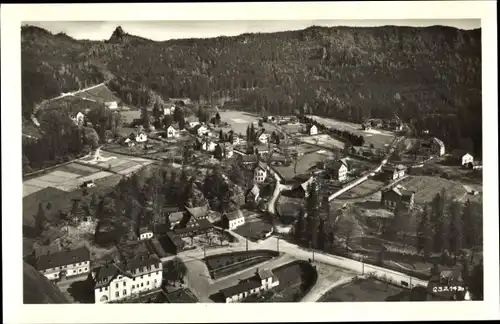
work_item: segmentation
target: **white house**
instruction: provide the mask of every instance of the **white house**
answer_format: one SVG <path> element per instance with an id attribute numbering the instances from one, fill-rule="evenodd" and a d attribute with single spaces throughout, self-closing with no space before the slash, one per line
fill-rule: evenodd
<path id="1" fill-rule="evenodd" d="M 146 134 L 142 132 L 140 133 L 136 136 L 135 141 L 139 143 L 146 142 L 148 138 Z"/>
<path id="2" fill-rule="evenodd" d="M 254 174 L 254 182 L 259 183 L 260 183 L 264 182 L 267 176 L 267 170 L 266 170 L 262 167 L 260 165 L 256 167 L 253 172 Z"/>
<path id="3" fill-rule="evenodd" d="M 239 145 L 240 143 L 240 138 L 235 134 L 234 133 L 233 138 L 232 144 L 235 145 Z"/>
<path id="4" fill-rule="evenodd" d="M 109 109 L 114 110 L 118 109 L 118 105 L 116 101 L 105 102 L 105 107 Z"/>
<path id="5" fill-rule="evenodd" d="M 197 134 L 197 135 L 201 137 L 201 136 L 206 135 L 210 136 L 209 128 L 204 125 L 198 125 L 196 130 Z"/>
<path id="6" fill-rule="evenodd" d="M 422 140 L 420 146 L 421 151 L 428 154 L 433 154 L 439 156 L 443 156 L 445 153 L 445 146 L 443 142 L 439 139 L 435 137 L 432 138 L 424 140 Z"/>
<path id="7" fill-rule="evenodd" d="M 167 129 L 167 138 L 178 138 L 180 135 L 179 131 L 171 125 Z"/>
<path id="8" fill-rule="evenodd" d="M 203 141 L 203 142 L 201 146 L 203 151 L 213 152 L 215 150 L 216 146 L 215 142 L 211 141 L 212 140 Z"/>
<path id="9" fill-rule="evenodd" d="M 90 254 L 86 246 L 72 250 L 64 251 L 41 255 L 36 258 L 36 269 L 49 280 L 54 280 L 69 277 L 88 274 L 90 270 Z"/>
<path id="10" fill-rule="evenodd" d="M 311 125 L 308 130 L 309 135 L 316 135 L 318 134 L 318 130 L 316 125 Z"/>
<path id="11" fill-rule="evenodd" d="M 152 228 L 148 227 L 140 227 L 138 231 L 138 236 L 139 240 L 147 240 L 152 238 L 153 236 L 153 232 Z"/>
<path id="12" fill-rule="evenodd" d="M 460 163 L 460 165 L 465 166 L 471 164 L 473 164 L 474 159 L 472 155 L 466 151 L 462 150 L 456 150 L 452 152 L 452 158 L 458 163 Z"/>
<path id="13" fill-rule="evenodd" d="M 348 168 L 346 159 L 340 159 L 342 160 L 337 160 L 332 162 L 328 167 L 328 168 L 331 173 L 333 179 L 343 182 L 347 179 Z"/>
<path id="14" fill-rule="evenodd" d="M 404 177 L 407 169 L 404 165 L 398 164 L 400 165 L 392 166 L 386 165 L 382 168 L 385 179 L 390 181 L 398 179 Z"/>
<path id="15" fill-rule="evenodd" d="M 240 301 L 251 295 L 257 295 L 263 292 L 273 288 L 279 285 L 279 281 L 277 277 L 273 274 L 271 270 L 267 269 L 257 270 L 256 275 L 248 279 L 243 281 L 236 285 L 222 290 L 220 291 L 226 303 L 231 303 Z"/>
<path id="16" fill-rule="evenodd" d="M 225 221 L 226 222 L 229 230 L 233 230 L 242 225 L 245 223 L 245 219 L 243 213 L 239 209 L 237 210 L 223 215 L 224 222 Z"/>
<path id="17" fill-rule="evenodd" d="M 82 112 L 78 112 L 75 116 L 71 118 L 75 124 L 75 125 L 79 126 L 83 125 L 85 116 Z"/>
<path id="18" fill-rule="evenodd" d="M 162 279 L 162 263 L 160 259 L 153 255 L 142 253 L 130 259 L 114 263 L 109 263 L 103 266 L 96 268 L 91 274 L 94 285 L 94 291 L 95 303 L 107 303 L 121 300 L 155 290 L 161 289 Z"/>
<path id="19" fill-rule="evenodd" d="M 266 133 L 262 133 L 258 138 L 259 141 L 264 144 L 268 144 L 269 143 L 270 135 L 271 134 Z"/>
<path id="20" fill-rule="evenodd" d="M 131 147 L 135 146 L 135 142 L 130 139 L 131 138 L 126 138 L 124 141 L 125 145 L 129 146 L 127 147 Z"/>

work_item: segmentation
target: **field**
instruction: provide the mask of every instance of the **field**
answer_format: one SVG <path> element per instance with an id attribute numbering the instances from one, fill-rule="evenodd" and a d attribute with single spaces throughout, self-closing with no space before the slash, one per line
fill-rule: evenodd
<path id="1" fill-rule="evenodd" d="M 312 153 L 308 153 L 303 155 L 304 156 L 299 157 L 296 168 L 296 172 L 294 172 L 294 163 L 288 166 L 276 166 L 275 170 L 280 173 L 281 176 L 286 179 L 290 179 L 297 175 L 302 174 L 310 173 L 319 163 L 333 156 L 333 153 L 323 150 L 319 150 L 315 149 Z"/>
<path id="2" fill-rule="evenodd" d="M 410 176 L 399 183 L 407 189 L 415 192 L 415 203 L 420 204 L 431 201 L 435 196 L 438 193 L 444 188 L 448 197 L 452 197 L 460 201 L 467 199 L 467 191 L 461 183 L 456 181 L 444 179 L 439 177 L 423 176 Z"/>
<path id="3" fill-rule="evenodd" d="M 256 115 L 253 115 L 249 113 L 237 111 L 219 111 L 219 115 L 221 116 L 221 120 L 230 124 L 233 131 L 238 134 L 246 135 L 246 131 L 249 124 L 255 121 L 257 121 L 260 117 Z M 273 126 L 268 125 L 268 128 Z"/>
<path id="4" fill-rule="evenodd" d="M 338 199 L 343 199 L 358 198 L 364 198 L 368 199 L 370 195 L 371 196 L 376 194 L 378 190 L 384 186 L 382 182 L 371 179 L 367 179 L 367 180 L 350 190 L 339 196 Z"/>
<path id="5" fill-rule="evenodd" d="M 330 118 L 326 118 L 315 116 L 308 116 L 327 126 L 343 131 L 347 131 L 357 135 L 363 136 L 365 140 L 365 145 L 370 147 L 370 144 L 373 144 L 374 148 L 384 148 L 394 137 L 394 133 L 384 130 L 373 130 L 375 129 L 363 131 L 360 124 L 345 122 L 337 120 Z"/>
<path id="6" fill-rule="evenodd" d="M 320 298 L 319 302 L 343 302 L 366 301 L 384 301 L 389 297 L 399 294 L 405 290 L 396 286 L 390 285 L 374 279 L 355 279 L 354 281 L 343 286 L 334 288 L 326 293 L 325 295 Z"/>
<path id="7" fill-rule="evenodd" d="M 334 148 L 343 149 L 345 145 L 345 143 L 326 134 L 317 134 L 319 135 L 299 137 L 302 142 L 310 143 L 308 144 L 318 145 L 326 147 L 333 149 Z"/>
<path id="8" fill-rule="evenodd" d="M 105 152 L 101 150 L 100 154 L 103 159 L 100 161 L 96 161 L 93 157 L 89 157 L 83 158 L 79 160 L 81 163 L 106 169 L 113 173 L 123 175 L 128 175 L 135 172 L 145 166 L 152 164 L 155 161 L 147 159 L 113 153 Z"/>
<path id="9" fill-rule="evenodd" d="M 234 232 L 247 238 L 252 241 L 257 241 L 265 237 L 267 233 L 271 232 L 272 228 L 272 225 L 261 220 L 255 220 L 257 221 L 248 222 L 241 226 L 235 229 Z"/>

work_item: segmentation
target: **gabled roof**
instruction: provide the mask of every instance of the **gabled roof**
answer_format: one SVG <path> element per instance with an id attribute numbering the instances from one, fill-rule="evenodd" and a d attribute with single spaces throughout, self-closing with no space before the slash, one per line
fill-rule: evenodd
<path id="1" fill-rule="evenodd" d="M 192 216 L 196 218 L 203 217 L 206 215 L 207 215 L 209 209 L 207 204 L 203 206 L 195 207 L 188 208 L 190 207 L 186 207 L 186 211 Z"/>
<path id="2" fill-rule="evenodd" d="M 240 294 L 241 293 L 248 292 L 253 289 L 257 288 L 261 286 L 261 282 L 259 282 L 256 278 L 252 278 L 241 282 L 237 285 L 220 290 L 220 291 L 225 298 Z"/>
<path id="3" fill-rule="evenodd" d="M 171 242 L 177 247 L 180 248 L 184 247 L 185 243 L 180 236 L 175 233 L 171 231 L 167 231 L 166 235 Z"/>
<path id="4" fill-rule="evenodd" d="M 255 196 L 257 196 L 260 192 L 260 188 L 256 185 L 254 184 L 252 188 L 251 188 L 249 192 L 253 194 Z"/>
<path id="5" fill-rule="evenodd" d="M 411 196 L 416 193 L 413 191 L 408 190 L 404 188 L 392 187 L 394 188 L 391 188 L 384 190 L 384 194 L 386 192 L 391 192 L 391 191 L 395 193 L 399 196 L 403 197 L 404 196 Z"/>
<path id="6" fill-rule="evenodd" d="M 269 269 L 258 269 L 257 273 L 259 277 L 263 280 L 273 277 L 273 274 L 271 270 Z"/>
<path id="7" fill-rule="evenodd" d="M 83 262 L 90 261 L 90 254 L 89 250 L 85 247 L 81 247 L 79 248 L 67 251 L 63 251 L 52 253 L 53 254 L 41 255 L 36 259 L 36 266 L 37 270 L 43 270 L 58 267 L 65 265 Z"/>
<path id="8" fill-rule="evenodd" d="M 234 220 L 242 218 L 244 218 L 244 216 L 241 210 L 239 210 L 239 209 L 232 212 L 226 213 L 225 217 L 226 216 L 228 220 Z"/>
<path id="9" fill-rule="evenodd" d="M 440 147 L 444 147 L 444 142 L 441 140 L 435 137 L 433 137 L 433 139 Z"/>
<path id="10" fill-rule="evenodd" d="M 336 160 L 330 163 L 329 166 L 330 169 L 337 170 L 337 171 L 343 166 L 347 167 L 347 161 L 346 159 L 342 159 L 340 160 Z"/>
<path id="11" fill-rule="evenodd" d="M 183 220 L 184 216 L 184 212 L 183 211 L 180 211 L 172 213 L 168 216 L 170 222 L 173 223 L 179 222 Z"/>

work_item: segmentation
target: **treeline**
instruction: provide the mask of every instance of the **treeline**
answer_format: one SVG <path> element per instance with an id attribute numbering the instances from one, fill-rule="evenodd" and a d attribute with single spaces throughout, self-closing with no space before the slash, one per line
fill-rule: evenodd
<path id="1" fill-rule="evenodd" d="M 125 101 L 140 105 L 144 103 L 149 89 L 166 98 L 188 97 L 197 102 L 222 102 L 237 101 L 246 109 L 259 113 L 264 108 L 268 113 L 288 115 L 308 104 L 312 114 L 335 118 L 358 123 L 368 117 L 391 118 L 395 113 L 405 121 L 410 121 L 418 130 L 429 129 L 451 149 L 457 147 L 460 141 L 471 139 L 476 156 L 482 150 L 481 125 L 481 29 L 468 31 L 442 27 L 415 28 L 386 26 L 378 28 L 324 27 L 312 27 L 304 30 L 267 34 L 247 34 L 241 36 L 155 42 L 128 35 L 124 32 L 116 33 L 109 42 L 77 41 L 67 37 L 58 37 L 36 27 L 22 27 L 23 80 L 23 111 L 31 111 L 33 103 L 75 86 L 79 82 L 96 83 L 112 75 L 114 79 L 113 89 L 123 95 Z"/>
<path id="2" fill-rule="evenodd" d="M 347 143 L 346 147 L 347 146 L 363 146 L 365 141 L 363 136 L 357 135 L 351 132 L 344 130 L 335 129 L 334 127 L 329 127 L 316 121 L 316 120 L 300 114 L 299 119 L 302 123 L 306 123 L 311 125 L 315 125 L 320 132 L 325 133 L 333 137 L 339 138 Z"/>

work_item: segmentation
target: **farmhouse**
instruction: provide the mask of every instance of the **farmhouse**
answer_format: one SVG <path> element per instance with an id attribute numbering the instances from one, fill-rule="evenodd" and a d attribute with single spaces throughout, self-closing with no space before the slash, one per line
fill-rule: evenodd
<path id="1" fill-rule="evenodd" d="M 94 289 L 95 303 L 105 303 L 117 301 L 132 297 L 161 288 L 162 280 L 162 263 L 159 258 L 146 252 L 118 262 L 109 263 L 103 266 L 96 268 L 91 274 L 91 279 L 94 285 Z"/>
<path id="2" fill-rule="evenodd" d="M 174 128 L 172 125 L 168 127 L 166 132 L 167 136 L 167 138 L 178 138 L 180 134 L 178 129 Z"/>
<path id="3" fill-rule="evenodd" d="M 193 218 L 197 220 L 206 219 L 208 218 L 209 212 L 209 206 L 207 205 L 203 205 L 205 206 L 193 207 L 185 207 L 188 214 L 190 218 Z"/>
<path id="4" fill-rule="evenodd" d="M 347 160 L 343 159 L 342 159 L 331 162 L 327 166 L 327 170 L 334 180 L 337 180 L 342 182 L 346 180 L 347 178 L 348 167 L 347 164 Z"/>
<path id="5" fill-rule="evenodd" d="M 312 135 L 316 135 L 318 134 L 318 130 L 316 125 L 308 125 L 307 129 L 307 133 L 312 136 Z"/>
<path id="6" fill-rule="evenodd" d="M 90 253 L 86 247 L 83 247 L 66 251 L 61 251 L 53 253 L 48 253 L 44 255 L 39 255 L 36 260 L 36 269 L 48 279 L 50 280 L 54 280 L 86 274 L 90 271 Z"/>
<path id="7" fill-rule="evenodd" d="M 415 192 L 400 188 L 395 187 L 382 191 L 381 200 L 381 204 L 389 208 L 393 208 L 399 203 L 403 203 L 408 209 L 412 209 L 414 204 L 414 200 Z"/>
<path id="8" fill-rule="evenodd" d="M 457 164 L 459 164 L 463 166 L 467 166 L 473 164 L 474 159 L 472 155 L 466 151 L 464 150 L 454 150 L 451 155 L 453 161 Z"/>
<path id="9" fill-rule="evenodd" d="M 405 176 L 405 173 L 407 169 L 404 165 L 401 165 L 391 166 L 386 165 L 382 168 L 383 172 L 382 174 L 385 179 L 386 180 L 390 180 L 390 181 L 398 179 Z"/>
<path id="10" fill-rule="evenodd" d="M 153 231 L 151 227 L 149 226 L 142 226 L 144 227 L 139 227 L 137 235 L 140 241 L 141 240 L 147 240 L 152 238 L 153 236 Z"/>
<path id="11" fill-rule="evenodd" d="M 242 225 L 245 223 L 245 219 L 243 213 L 238 208 L 238 210 L 228 213 L 224 213 L 222 217 L 223 225 L 224 227 L 230 229 L 228 230 L 233 230 Z"/>
<path id="12" fill-rule="evenodd" d="M 188 237 L 203 234 L 212 231 L 213 229 L 212 225 L 208 219 L 205 219 L 197 220 L 191 217 L 186 226 L 186 227 L 174 229 L 174 233 L 180 236 L 181 237 Z"/>
<path id="13" fill-rule="evenodd" d="M 258 294 L 273 288 L 279 285 L 279 282 L 277 278 L 272 272 L 271 270 L 267 269 L 260 270 L 258 269 L 255 276 L 245 280 L 234 286 L 221 290 L 221 294 L 222 294 L 224 298 L 226 303 L 231 303 L 240 301 L 251 295 Z"/>
<path id="14" fill-rule="evenodd" d="M 267 176 L 267 170 L 262 167 L 262 166 L 259 165 L 255 167 L 253 171 L 254 177 L 254 182 L 256 183 L 260 183 L 264 182 Z"/>
<path id="15" fill-rule="evenodd" d="M 166 239 L 167 250 L 168 250 L 176 254 L 184 250 L 185 244 L 184 240 L 178 235 L 172 231 L 168 231 L 163 239 Z"/>
<path id="16" fill-rule="evenodd" d="M 445 147 L 443 142 L 439 139 L 435 137 L 433 137 L 429 139 L 425 139 L 421 141 L 420 148 L 423 152 L 427 154 L 431 154 L 439 156 L 443 156 L 445 153 Z"/>

